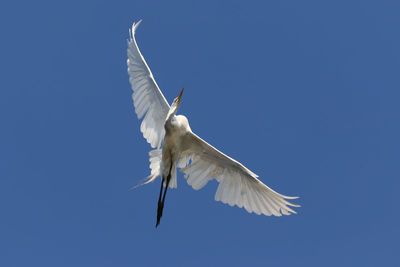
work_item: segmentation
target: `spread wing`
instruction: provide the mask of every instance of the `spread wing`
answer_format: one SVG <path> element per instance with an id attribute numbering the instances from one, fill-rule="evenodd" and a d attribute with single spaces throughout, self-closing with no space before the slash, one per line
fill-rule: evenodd
<path id="1" fill-rule="evenodd" d="M 178 165 L 181 169 L 180 171 L 184 173 L 188 183 L 196 190 L 200 189 L 206 185 L 208 181 L 214 178 L 219 182 L 219 186 L 215 195 L 215 200 L 234 206 L 243 207 L 249 212 L 253 212 L 259 214 L 281 216 L 281 214 L 288 215 L 296 212 L 288 206 L 300 207 L 289 202 L 285 199 L 295 199 L 298 197 L 290 197 L 279 194 L 257 179 L 258 176 L 252 172 L 240 163 L 219 151 L 192 132 L 188 132 L 182 141 L 182 156 Z"/>
<path id="2" fill-rule="evenodd" d="M 131 87 L 133 91 L 132 97 L 134 102 L 135 110 L 139 119 L 143 118 L 140 129 L 144 137 L 153 148 L 160 147 L 165 134 L 164 123 L 170 107 L 168 103 L 159 88 L 153 76 L 151 71 L 141 53 L 137 45 L 135 37 L 135 32 L 141 21 L 134 23 L 130 32 L 130 38 L 128 41 L 128 48 L 127 52 L 128 56 L 127 65 L 130 78 Z"/>

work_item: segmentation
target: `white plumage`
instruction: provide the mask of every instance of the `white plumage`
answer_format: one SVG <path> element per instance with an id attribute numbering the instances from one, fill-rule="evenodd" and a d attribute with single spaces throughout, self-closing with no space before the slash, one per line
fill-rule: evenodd
<path id="1" fill-rule="evenodd" d="M 259 214 L 280 216 L 296 213 L 291 207 L 300 207 L 289 202 L 286 199 L 294 199 L 298 197 L 290 197 L 279 194 L 261 182 L 257 175 L 235 160 L 224 154 L 206 142 L 191 131 L 187 118 L 181 115 L 176 115 L 180 103 L 183 90 L 170 107 L 159 88 L 145 60 L 140 52 L 135 39 L 135 32 L 141 21 L 133 24 L 128 42 L 128 71 L 133 92 L 132 96 L 136 112 L 139 119 L 144 117 L 140 129 L 148 143 L 155 149 L 149 153 L 151 173 L 146 183 L 153 181 L 160 175 L 163 179 L 160 191 L 160 198 L 158 203 L 157 226 L 161 217 L 167 188 L 177 188 L 177 182 L 176 168 L 180 168 L 189 184 L 196 190 L 203 188 L 212 178 L 220 182 L 214 199 L 233 206 L 243 207 L 249 212 Z M 165 188 L 163 198 L 162 194 L 163 184 Z"/>
<path id="2" fill-rule="evenodd" d="M 142 122 L 140 129 L 148 143 L 154 148 L 157 147 L 159 148 L 165 135 L 164 127 L 165 119 L 170 107 L 155 81 L 151 72 L 136 43 L 134 34 L 141 21 L 136 24 L 133 24 L 130 34 L 130 39 L 128 43 L 128 58 L 127 62 L 131 85 L 133 92 L 132 97 L 134 102 L 135 110 L 139 119 L 145 116 Z"/>

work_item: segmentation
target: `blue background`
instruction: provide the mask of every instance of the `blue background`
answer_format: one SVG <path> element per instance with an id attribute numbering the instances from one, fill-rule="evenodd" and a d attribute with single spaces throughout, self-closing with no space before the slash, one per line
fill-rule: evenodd
<path id="1" fill-rule="evenodd" d="M 400 110 L 399 106 L 400 36 L 399 1 L 136 1 L 2 1 L 0 8 L 0 266 L 398 266 L 398 245 L 400 218 L 398 210 Z M 143 22 L 137 32 L 138 44 L 166 98 L 170 101 L 185 87 L 180 113 L 188 116 L 193 131 L 258 174 L 265 183 L 281 193 L 300 196 L 298 214 L 279 218 L 254 215 L 213 200 L 217 185 L 215 180 L 199 191 L 192 190 L 180 175 L 177 190 L 169 191 L 160 228 L 154 228 L 159 181 L 135 190 L 128 190 L 150 173 L 147 152 L 151 149 L 141 135 L 131 99 L 131 92 L 126 69 L 126 41 L 131 23 L 141 18 Z"/>

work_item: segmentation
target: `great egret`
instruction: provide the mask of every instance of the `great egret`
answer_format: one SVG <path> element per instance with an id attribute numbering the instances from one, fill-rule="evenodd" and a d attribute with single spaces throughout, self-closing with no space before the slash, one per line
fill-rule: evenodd
<path id="1" fill-rule="evenodd" d="M 156 228 L 159 225 L 163 210 L 167 188 L 177 188 L 177 174 L 176 169 L 180 168 L 188 182 L 195 190 L 201 189 L 213 178 L 220 182 L 214 199 L 233 206 L 243 207 L 250 213 L 279 216 L 297 213 L 288 206 L 300 207 L 285 200 L 298 198 L 285 196 L 276 192 L 257 179 L 258 176 L 240 163 L 219 151 L 192 132 L 186 117 L 181 115 L 176 115 L 181 102 L 183 89 L 170 106 L 160 90 L 151 72 L 136 43 L 135 34 L 137 28 L 142 20 L 132 25 L 128 42 L 128 58 L 127 62 L 131 85 L 133 92 L 132 96 L 136 112 L 139 119 L 143 118 L 140 129 L 148 143 L 155 149 L 149 152 L 151 173 L 144 184 L 154 181 L 158 176 L 162 177 L 158 203 Z"/>

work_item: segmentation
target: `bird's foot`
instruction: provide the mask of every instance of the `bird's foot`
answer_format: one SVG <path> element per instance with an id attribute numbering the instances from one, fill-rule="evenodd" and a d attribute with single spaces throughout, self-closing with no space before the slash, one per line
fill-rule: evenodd
<path id="1" fill-rule="evenodd" d="M 161 216 L 162 218 L 163 208 L 163 203 L 159 202 L 158 204 L 157 215 L 157 221 L 156 226 L 157 228 L 160 222 Z"/>

